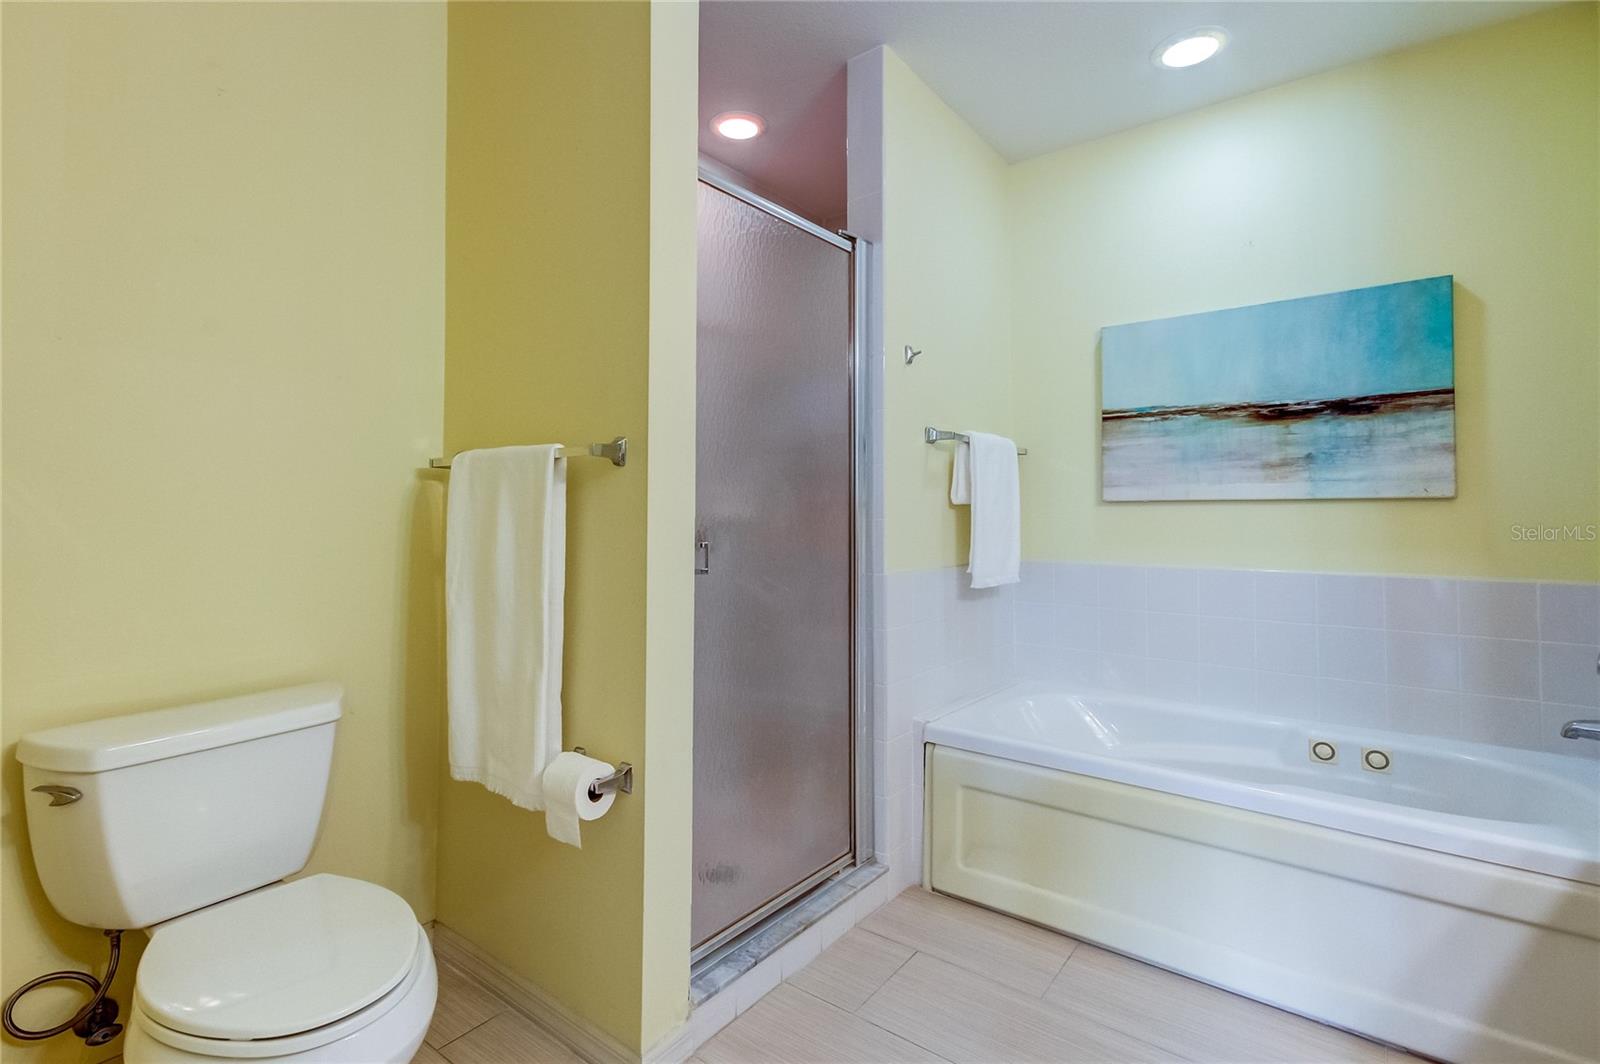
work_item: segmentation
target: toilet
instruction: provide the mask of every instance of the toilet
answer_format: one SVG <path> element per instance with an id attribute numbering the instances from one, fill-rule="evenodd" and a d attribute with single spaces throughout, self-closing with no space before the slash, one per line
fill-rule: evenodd
<path id="1" fill-rule="evenodd" d="M 339 685 L 325 683 L 66 726 L 25 736 L 18 742 L 32 851 L 46 895 L 63 918 L 95 928 L 145 929 L 150 937 L 136 973 L 134 999 L 125 1009 L 127 1064 L 230 1060 L 404 1063 L 416 1053 L 430 1022 L 437 994 L 437 974 L 429 939 L 405 900 L 377 884 L 327 873 L 283 881 L 305 867 L 320 823 L 343 695 Z"/>

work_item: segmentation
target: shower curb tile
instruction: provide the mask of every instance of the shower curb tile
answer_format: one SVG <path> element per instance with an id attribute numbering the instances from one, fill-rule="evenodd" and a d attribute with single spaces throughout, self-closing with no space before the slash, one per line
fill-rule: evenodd
<path id="1" fill-rule="evenodd" d="M 738 1014 L 733 993 L 719 994 L 692 1008 L 683 1033 L 680 1037 L 681 1044 L 691 1046 L 697 1049 L 736 1018 Z"/>
<path id="2" fill-rule="evenodd" d="M 771 956 L 740 977 L 730 988 L 733 994 L 736 1015 L 742 1014 L 782 983 L 782 967 L 778 956 Z"/>
<path id="3" fill-rule="evenodd" d="M 814 925 L 795 937 L 781 948 L 776 955 L 780 962 L 782 978 L 787 979 L 796 974 L 819 956 L 821 952 L 821 935 Z"/>
<path id="4" fill-rule="evenodd" d="M 797 904 L 768 921 L 737 946 L 712 964 L 692 974 L 689 993 L 691 1005 L 697 1006 L 741 980 L 744 976 L 773 960 L 782 948 L 832 913 L 849 905 L 859 892 L 884 876 L 888 868 L 880 861 L 842 871 L 816 889 Z"/>

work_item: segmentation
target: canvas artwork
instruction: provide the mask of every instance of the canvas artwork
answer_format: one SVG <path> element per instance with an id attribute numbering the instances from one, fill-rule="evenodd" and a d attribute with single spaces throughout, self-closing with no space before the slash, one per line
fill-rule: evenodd
<path id="1" fill-rule="evenodd" d="M 1105 500 L 1454 497 L 1455 485 L 1452 277 L 1444 276 L 1107 328 L 1102 330 L 1102 493 Z"/>

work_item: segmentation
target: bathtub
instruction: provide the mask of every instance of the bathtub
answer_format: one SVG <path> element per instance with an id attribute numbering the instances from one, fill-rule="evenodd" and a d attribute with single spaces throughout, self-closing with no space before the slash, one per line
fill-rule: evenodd
<path id="1" fill-rule="evenodd" d="M 925 880 L 931 888 L 998 909 L 1261 1000 L 1419 1052 L 1451 1061 L 1600 1061 L 1600 761 L 1118 697 L 1089 697 L 1022 685 L 968 704 L 925 723 Z"/>

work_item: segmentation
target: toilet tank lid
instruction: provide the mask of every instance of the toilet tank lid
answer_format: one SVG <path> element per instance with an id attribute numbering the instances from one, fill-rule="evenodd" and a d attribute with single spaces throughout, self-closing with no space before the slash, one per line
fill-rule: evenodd
<path id="1" fill-rule="evenodd" d="M 96 773 L 164 759 L 333 722 L 341 716 L 342 685 L 326 682 L 262 692 L 250 695 L 95 720 L 29 734 L 19 739 L 16 755 L 21 764 L 58 772 Z"/>

